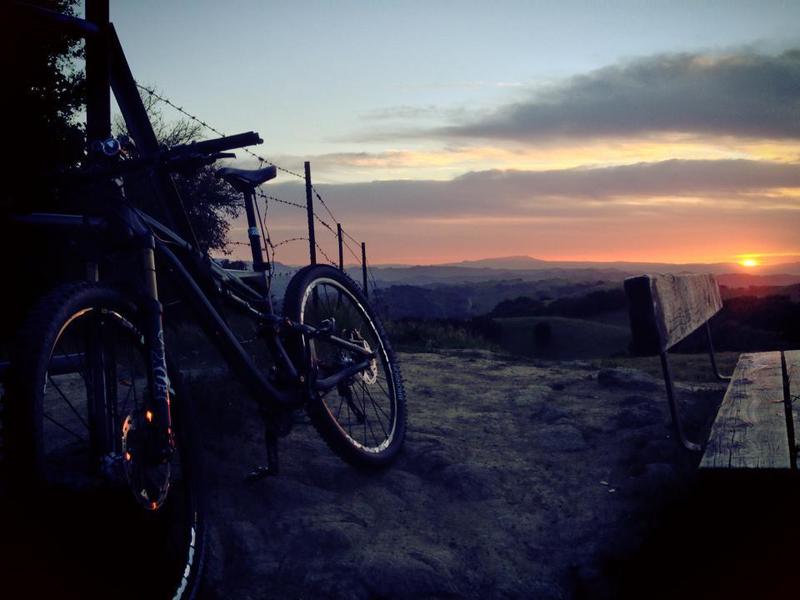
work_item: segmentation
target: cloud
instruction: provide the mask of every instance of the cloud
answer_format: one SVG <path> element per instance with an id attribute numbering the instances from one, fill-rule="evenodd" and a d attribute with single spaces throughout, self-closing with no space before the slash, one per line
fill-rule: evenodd
<path id="1" fill-rule="evenodd" d="M 393 86 L 397 89 L 405 91 L 434 90 L 463 89 L 496 88 L 514 88 L 524 86 L 524 82 L 520 81 L 498 81 L 476 80 L 462 80 L 460 81 L 443 81 L 422 83 L 410 84 L 400 84 Z"/>
<path id="2" fill-rule="evenodd" d="M 539 171 L 494 170 L 468 173 L 449 181 L 405 180 L 323 185 L 317 186 L 330 205 L 344 214 L 375 218 L 452 219 L 479 217 L 530 217 L 545 216 L 606 217 L 617 212 L 630 211 L 632 206 L 646 209 L 672 207 L 683 210 L 692 205 L 702 205 L 715 210 L 762 210 L 772 207 L 787 207 L 800 210 L 800 165 L 744 160 L 668 160 L 659 162 L 597 168 L 579 168 Z M 287 183 L 265 188 L 276 195 L 296 200 L 303 195 L 302 185 Z"/>
<path id="3" fill-rule="evenodd" d="M 624 137 L 660 132 L 673 132 L 763 138 L 800 138 L 800 49 L 793 49 L 778 55 L 766 55 L 747 51 L 720 56 L 687 53 L 655 56 L 601 69 L 563 81 L 534 92 L 529 99 L 502 107 L 489 115 L 427 132 L 452 137 L 491 138 L 522 141 L 556 138 Z"/>
<path id="4" fill-rule="evenodd" d="M 413 120 L 435 118 L 457 119 L 465 117 L 465 109 L 461 108 L 446 108 L 430 104 L 421 106 L 415 105 L 402 105 L 386 107 L 365 112 L 360 115 L 363 120 L 374 121 L 401 120 Z"/>
<path id="5" fill-rule="evenodd" d="M 317 189 L 349 234 L 367 242 L 373 261 L 426 262 L 520 254 L 562 258 L 696 260 L 750 253 L 797 252 L 796 224 L 800 218 L 800 165 L 744 160 L 670 160 L 599 168 L 577 168 L 542 171 L 495 170 L 469 173 L 448 181 L 399 180 L 341 184 L 318 184 Z M 305 190 L 302 183 L 268 183 L 263 189 L 270 195 L 301 204 L 299 208 L 271 201 L 267 220 L 274 242 L 306 235 Z M 307 247 L 300 241 L 279 247 L 278 260 L 300 263 L 307 258 Z M 336 254 L 335 234 L 317 223 L 317 240 L 331 258 Z M 318 205 L 318 214 L 336 229 L 332 218 Z M 245 241 L 243 229 L 236 240 Z"/>

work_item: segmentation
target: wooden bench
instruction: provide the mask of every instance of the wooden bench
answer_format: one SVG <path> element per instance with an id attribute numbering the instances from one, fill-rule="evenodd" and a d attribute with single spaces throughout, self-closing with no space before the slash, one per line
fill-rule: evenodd
<path id="1" fill-rule="evenodd" d="M 699 467 L 703 469 L 797 469 L 797 450 L 795 442 L 795 423 L 800 422 L 800 403 L 793 408 L 792 398 L 800 395 L 800 351 L 746 353 L 742 354 L 731 377 L 724 377 L 718 372 L 708 320 L 723 307 L 719 289 L 713 275 L 650 275 L 628 278 L 624 283 L 628 301 L 634 349 L 637 354 L 660 356 L 670 410 L 677 436 L 686 448 L 704 452 Z M 693 442 L 686 437 L 676 399 L 668 351 L 679 342 L 701 327 L 705 328 L 712 368 L 719 379 L 731 381 L 705 444 Z"/>

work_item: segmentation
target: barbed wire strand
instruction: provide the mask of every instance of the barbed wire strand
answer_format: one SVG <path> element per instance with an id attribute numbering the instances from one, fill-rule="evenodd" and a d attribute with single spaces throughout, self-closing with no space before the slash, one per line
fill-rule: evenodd
<path id="1" fill-rule="evenodd" d="M 180 106 L 165 96 L 148 87 L 136 82 L 136 86 L 158 101 L 167 105 L 189 119 L 221 137 L 225 137 L 225 133 Z M 273 243 L 267 233 L 265 220 L 262 220 L 259 213 L 259 220 L 266 245 L 264 249 L 267 254 L 268 262 L 273 263 L 275 259 L 275 249 L 287 243 L 303 240 L 307 241 L 309 237 L 300 237 L 290 238 L 277 243 Z M 257 159 L 260 163 L 273 166 L 279 171 L 305 181 L 305 175 L 283 167 L 247 148 L 242 148 L 243 152 Z M 269 200 L 302 209 L 308 208 L 299 203 L 282 199 L 265 193 L 260 189 L 256 189 L 256 194 L 265 200 L 265 219 L 267 214 Z M 339 222 L 335 215 L 316 187 L 312 183 L 311 188 L 316 198 L 325 210 L 328 215 L 335 223 Z M 360 242 L 342 228 L 343 244 L 359 264 L 363 261 L 344 238 L 345 237 L 360 246 Z M 338 238 L 338 234 L 329 223 L 322 219 L 314 210 L 313 215 L 316 220 Z M 338 266 L 325 252 L 319 244 L 315 242 L 316 247 L 331 265 Z M 250 246 L 249 244 L 240 242 L 230 242 L 234 245 Z M 367 268 L 368 275 L 372 276 L 373 287 L 377 287 L 375 280 Z M 273 252 L 270 258 L 270 248 Z M 269 269 L 271 274 L 273 269 Z"/>
<path id="2" fill-rule="evenodd" d="M 361 265 L 361 257 L 353 251 L 351 247 L 349 245 L 345 245 L 345 247 L 355 259 L 357 264 Z"/>
<path id="3" fill-rule="evenodd" d="M 136 86 L 150 95 L 157 100 L 166 104 L 186 117 L 218 135 L 224 138 L 226 134 L 183 108 L 153 89 L 136 82 Z M 241 148 L 242 151 L 258 160 L 263 164 L 267 164 L 273 166 L 280 171 L 305 181 L 305 175 L 283 167 L 247 148 Z M 336 217 L 315 186 L 312 183 L 311 188 L 316 197 L 330 217 L 334 222 L 338 222 Z"/>
<path id="4" fill-rule="evenodd" d="M 343 228 L 343 235 L 348 238 L 353 242 L 360 245 L 360 241 L 356 239 L 345 230 Z"/>
<path id="5" fill-rule="evenodd" d="M 166 104 L 186 117 L 204 127 L 210 131 L 222 137 L 227 135 L 202 119 L 191 113 L 156 91 L 137 82 L 136 86 L 143 91 L 147 93 L 157 100 Z M 275 166 L 277 170 L 304 180 L 305 176 L 289 169 L 287 169 L 260 155 L 247 148 L 242 148 L 241 150 L 255 158 L 262 163 Z"/>
<path id="6" fill-rule="evenodd" d="M 317 249 L 320 252 L 330 265 L 331 265 L 338 268 L 338 264 L 332 260 L 320 245 L 320 244 L 315 241 L 315 245 Z"/>
<path id="7" fill-rule="evenodd" d="M 272 246 L 271 237 L 264 218 L 263 219 L 258 204 L 258 202 L 255 198 L 253 202 L 255 208 L 265 246 L 264 247 L 267 263 L 267 290 L 271 290 L 274 258 L 274 248 L 272 248 L 272 256 L 271 258 L 269 248 Z M 268 201 L 265 201 L 265 206 L 264 217 L 266 217 L 269 206 L 268 205 Z"/>
<path id="8" fill-rule="evenodd" d="M 275 196 L 269 195 L 264 192 L 258 187 L 255 191 L 258 196 L 266 200 L 271 200 L 275 202 L 290 206 L 301 209 L 306 210 L 306 206 L 292 201 L 282 199 Z"/>

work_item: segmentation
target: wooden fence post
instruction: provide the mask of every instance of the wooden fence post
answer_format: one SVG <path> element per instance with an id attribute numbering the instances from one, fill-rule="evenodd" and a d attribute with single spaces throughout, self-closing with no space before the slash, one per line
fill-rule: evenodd
<path id="1" fill-rule="evenodd" d="M 343 261 L 343 234 L 341 224 L 337 223 L 338 252 L 339 265 L 339 269 L 343 271 L 344 270 Z"/>
<path id="2" fill-rule="evenodd" d="M 361 242 L 362 266 L 362 271 L 363 289 L 365 297 L 369 298 L 368 288 L 367 273 L 366 250 L 365 242 Z"/>
<path id="3" fill-rule="evenodd" d="M 111 136 L 109 49 L 108 37 L 109 27 L 109 0 L 86 0 L 86 19 L 99 27 L 99 35 L 86 37 L 86 131 L 87 143 L 98 141 L 104 141 Z"/>
<path id="4" fill-rule="evenodd" d="M 308 231 L 310 258 L 310 264 L 316 264 L 316 250 L 315 233 L 314 214 L 310 167 L 310 162 L 305 160 L 304 167 L 305 174 L 306 196 L 308 227 Z"/>

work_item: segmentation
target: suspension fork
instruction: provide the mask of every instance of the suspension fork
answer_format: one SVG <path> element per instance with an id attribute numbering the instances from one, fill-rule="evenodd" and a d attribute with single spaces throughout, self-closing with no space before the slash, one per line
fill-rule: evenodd
<path id="1" fill-rule="evenodd" d="M 141 259 L 142 273 L 144 282 L 140 302 L 142 313 L 142 325 L 148 363 L 147 375 L 149 393 L 144 406 L 145 411 L 144 416 L 149 450 L 155 453 L 150 455 L 151 459 L 167 460 L 174 448 L 171 413 L 170 385 L 167 368 L 163 324 L 163 307 L 158 298 L 158 292 L 154 252 L 155 246 L 152 232 L 142 237 Z"/>

